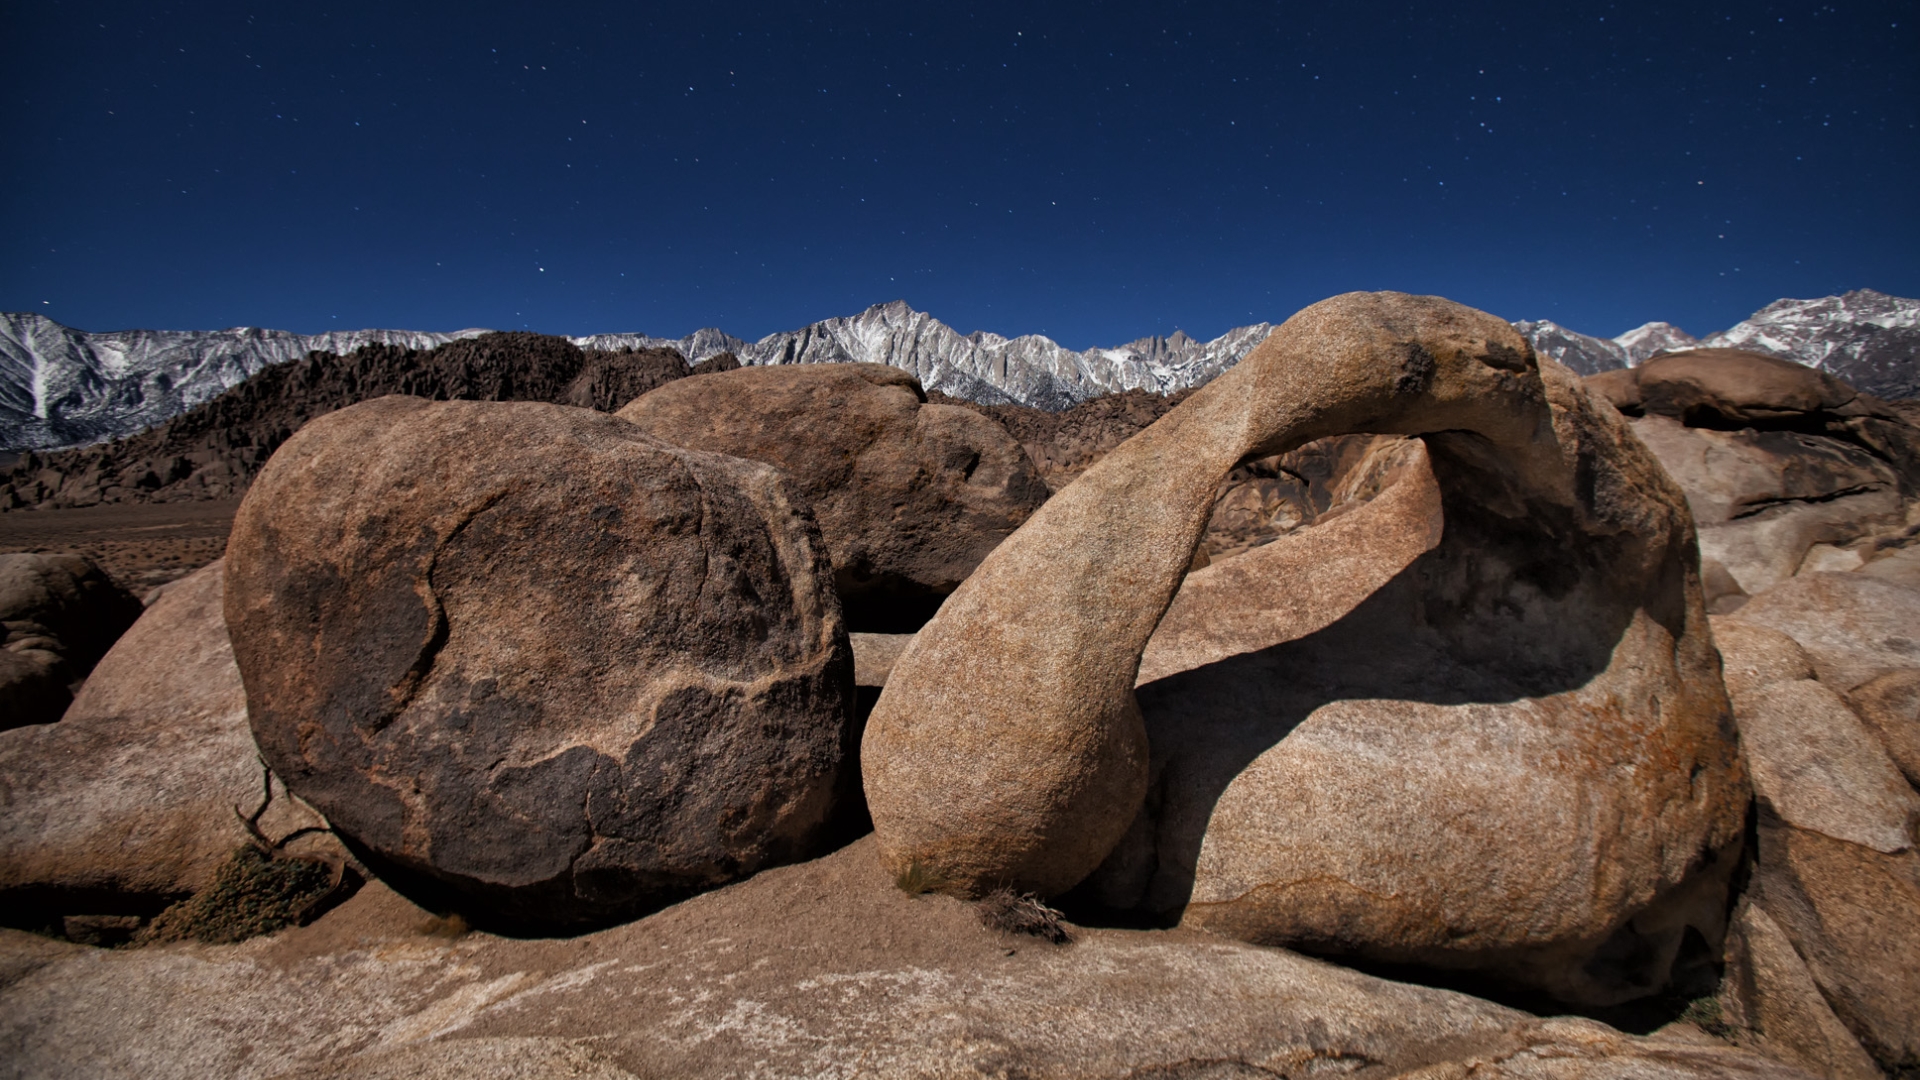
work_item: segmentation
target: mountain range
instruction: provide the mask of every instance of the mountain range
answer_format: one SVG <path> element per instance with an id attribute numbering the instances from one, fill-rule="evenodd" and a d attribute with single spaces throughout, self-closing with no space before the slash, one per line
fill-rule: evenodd
<path id="1" fill-rule="evenodd" d="M 589 350 L 673 348 L 694 363 L 727 352 L 746 365 L 859 361 L 885 363 L 913 372 L 927 389 L 986 404 L 1015 404 L 1057 411 L 1104 394 L 1136 389 L 1165 394 L 1201 384 L 1236 362 L 1268 335 L 1274 323 L 1243 325 L 1204 343 L 1181 333 L 1077 352 L 1036 334 L 1010 338 L 982 331 L 962 334 L 930 315 L 895 301 L 748 342 L 709 327 L 677 339 L 633 333 L 592 335 L 567 339 Z M 318 352 L 344 354 L 370 344 L 424 349 L 489 332 L 474 328 L 450 333 L 372 330 L 306 335 L 248 327 L 217 331 L 80 331 L 34 313 L 0 314 L 0 449 L 11 451 L 80 445 L 132 434 L 202 403 L 269 366 Z M 1635 365 L 1660 352 L 1700 347 L 1735 347 L 1771 353 L 1823 369 L 1869 393 L 1888 398 L 1920 397 L 1920 301 L 1860 290 L 1814 300 L 1781 299 L 1731 329 L 1697 339 L 1671 324 L 1655 321 L 1610 339 L 1585 335 L 1544 320 L 1514 323 L 1537 349 L 1584 374 Z"/>

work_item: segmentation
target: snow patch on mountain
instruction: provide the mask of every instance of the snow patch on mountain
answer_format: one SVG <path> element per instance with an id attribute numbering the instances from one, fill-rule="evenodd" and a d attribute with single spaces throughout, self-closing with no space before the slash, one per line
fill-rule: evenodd
<path id="1" fill-rule="evenodd" d="M 0 448 L 39 449 L 81 444 L 134 433 L 204 402 L 272 364 L 299 358 L 313 351 L 345 353 L 374 342 L 427 348 L 487 332 L 478 328 L 451 333 L 386 330 L 343 331 L 309 335 L 247 327 L 215 331 L 127 331 L 91 333 L 70 328 L 36 313 L 0 313 Z"/>
<path id="2" fill-rule="evenodd" d="M 726 351 L 748 365 L 855 361 L 888 364 L 914 373 L 928 390 L 985 403 L 1013 403 L 1055 410 L 1101 395 L 1135 388 L 1165 394 L 1204 383 L 1241 359 L 1272 332 L 1271 322 L 1239 327 L 1204 343 L 1181 332 L 1076 352 L 1038 334 L 1009 338 L 983 331 L 964 334 L 898 300 L 749 342 L 709 327 L 676 339 L 624 332 L 573 337 L 572 343 L 591 350 L 673 347 L 694 363 Z M 203 402 L 268 366 L 318 351 L 343 353 L 373 342 L 423 349 L 488 332 L 475 328 L 452 333 L 370 330 L 311 335 L 247 328 L 208 332 L 130 331 L 89 335 L 33 313 L 0 314 L 0 449 L 46 449 L 128 435 Z M 1731 329 L 1698 340 L 1667 322 L 1650 322 L 1613 338 L 1592 337 L 1544 320 L 1514 323 L 1539 351 L 1585 375 L 1638 364 L 1661 352 L 1708 346 L 1752 349 L 1811 364 L 1883 398 L 1920 397 L 1920 301 L 1862 290 L 1816 300 L 1779 300 Z"/>

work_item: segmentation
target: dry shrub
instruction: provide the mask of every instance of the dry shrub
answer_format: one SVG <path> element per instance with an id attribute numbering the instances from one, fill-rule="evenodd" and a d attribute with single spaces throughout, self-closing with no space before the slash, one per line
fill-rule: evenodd
<path id="1" fill-rule="evenodd" d="M 337 871 L 321 861 L 290 857 L 273 857 L 250 844 L 238 846 L 205 889 L 167 908 L 135 937 L 136 945 L 192 940 L 214 945 L 233 943 L 303 923 L 315 913 L 317 908 L 343 885 Z"/>
<path id="2" fill-rule="evenodd" d="M 1034 895 L 1020 893 L 1002 886 L 990 892 L 979 900 L 976 906 L 984 927 L 1002 932 L 1040 937 L 1056 945 L 1070 943 L 1073 937 L 1061 920 L 1061 913 L 1047 905 Z"/>

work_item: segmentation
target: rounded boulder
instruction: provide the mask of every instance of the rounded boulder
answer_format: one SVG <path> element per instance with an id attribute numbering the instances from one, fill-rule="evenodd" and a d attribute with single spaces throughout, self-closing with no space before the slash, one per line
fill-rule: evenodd
<path id="1" fill-rule="evenodd" d="M 256 741 L 270 766 L 392 883 L 483 922 L 512 927 L 579 926 L 616 919 L 815 851 L 850 770 L 852 660 L 828 561 L 810 514 L 767 465 L 669 446 L 604 413 L 537 403 L 443 402 L 388 396 L 310 422 L 276 453 L 239 509 L 229 546 L 225 608 Z"/>
<path id="2" fill-rule="evenodd" d="M 998 422 L 962 407 L 928 404 L 919 382 L 907 372 L 879 364 L 812 364 L 747 367 L 668 384 L 629 403 L 617 415 L 676 445 L 768 462 L 786 472 L 817 515 L 851 627 L 864 631 L 914 631 L 955 587 L 1044 501 L 1048 493 L 1024 450 Z"/>

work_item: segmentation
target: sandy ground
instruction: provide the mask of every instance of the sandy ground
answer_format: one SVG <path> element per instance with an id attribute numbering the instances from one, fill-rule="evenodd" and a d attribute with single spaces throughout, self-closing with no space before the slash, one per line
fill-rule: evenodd
<path id="1" fill-rule="evenodd" d="M 76 552 L 90 557 L 123 585 L 141 597 L 154 587 L 181 577 L 221 556 L 238 504 L 237 500 L 154 504 L 124 504 L 76 509 L 17 511 L 0 514 L 0 552 Z"/>

